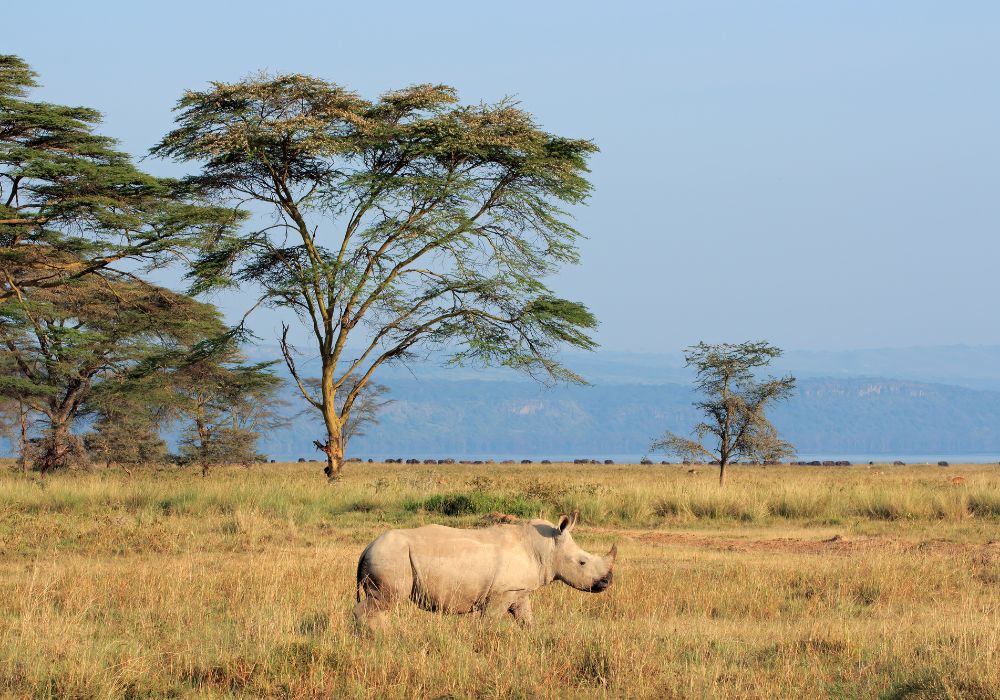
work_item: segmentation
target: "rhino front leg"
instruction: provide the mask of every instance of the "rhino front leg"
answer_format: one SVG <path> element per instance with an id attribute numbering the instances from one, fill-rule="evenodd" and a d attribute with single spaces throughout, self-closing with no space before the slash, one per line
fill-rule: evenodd
<path id="1" fill-rule="evenodd" d="M 517 623 L 523 627 L 528 628 L 532 627 L 533 623 L 533 616 L 529 597 L 526 596 L 517 600 L 510 606 L 509 611 Z"/>
<path id="2" fill-rule="evenodd" d="M 493 595 L 482 607 L 480 611 L 482 618 L 498 622 L 505 617 L 507 613 L 513 614 L 514 607 L 517 605 L 520 598 L 520 592 L 507 592 Z"/>

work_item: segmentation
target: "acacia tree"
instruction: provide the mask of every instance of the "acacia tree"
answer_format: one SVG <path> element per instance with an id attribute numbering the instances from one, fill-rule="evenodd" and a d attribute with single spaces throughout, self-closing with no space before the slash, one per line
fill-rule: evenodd
<path id="1" fill-rule="evenodd" d="M 226 332 L 216 308 L 185 296 L 139 281 L 110 280 L 98 275 L 84 275 L 53 288 L 35 287 L 28 296 L 21 294 L 0 302 L 0 366 L 9 372 L 0 378 L 0 394 L 21 399 L 31 412 L 42 417 L 43 433 L 36 445 L 36 465 L 42 473 L 86 457 L 81 442 L 70 430 L 98 388 L 102 389 L 103 401 L 143 364 L 160 355 Z M 10 277 L 20 290 L 20 268 Z M 34 268 L 28 268 L 23 275 L 34 275 Z M 53 254 L 46 253 L 45 260 L 53 260 Z"/>
<path id="2" fill-rule="evenodd" d="M 668 432 L 651 446 L 651 451 L 663 451 L 688 457 L 705 457 L 719 463 L 719 485 L 724 486 L 726 465 L 742 459 L 761 463 L 775 461 L 794 452 L 793 447 L 779 437 L 775 428 L 765 415 L 765 409 L 769 404 L 789 398 L 795 387 L 794 377 L 757 379 L 756 371 L 769 365 L 771 360 L 781 355 L 781 350 L 762 341 L 711 345 L 702 342 L 685 350 L 686 365 L 696 370 L 695 386 L 706 398 L 693 404 L 704 414 L 705 420 L 694 427 L 696 441 Z"/>
<path id="3" fill-rule="evenodd" d="M 172 396 L 169 401 L 173 415 L 186 424 L 181 438 L 181 456 L 184 461 L 197 463 L 201 467 L 202 475 L 207 476 L 211 466 L 217 464 L 248 463 L 258 459 L 256 448 L 261 431 L 276 427 L 284 422 L 274 408 L 282 403 L 275 395 L 284 382 L 269 369 L 273 363 L 246 364 L 232 339 L 224 338 L 222 342 L 206 343 L 182 358 L 166 376 L 167 389 Z"/>
<path id="4" fill-rule="evenodd" d="M 65 281 L 96 272 L 113 277 L 126 276 L 144 267 L 172 261 L 179 252 L 198 246 L 204 237 L 238 222 L 233 210 L 202 206 L 175 180 L 153 177 L 137 169 L 112 139 L 93 133 L 102 116 L 94 109 L 57 105 L 28 99 L 29 90 L 37 85 L 35 73 L 17 56 L 0 55 L 0 301 L 24 294 L 32 287 L 52 288 Z M 14 280 L 13 269 L 31 273 Z"/>
<path id="5" fill-rule="evenodd" d="M 96 418 L 91 431 L 82 437 L 90 458 L 100 458 L 108 469 L 117 464 L 131 477 L 131 466 L 163 462 L 166 457 L 166 444 L 160 435 L 160 424 L 157 408 L 138 401 L 118 400 L 111 399 L 95 410 Z"/>
<path id="6" fill-rule="evenodd" d="M 186 182 L 198 194 L 255 207 L 262 225 L 237 232 L 222 232 L 191 270 L 194 291 L 251 283 L 261 288 L 261 302 L 293 311 L 303 320 L 312 348 L 322 362 L 318 391 L 312 391 L 297 370 L 287 324 L 280 339 L 286 363 L 306 401 L 319 411 L 325 424 L 326 475 L 337 479 L 344 461 L 344 428 L 366 386 L 382 364 L 407 359 L 418 346 L 445 348 L 450 361 L 505 365 L 547 379 L 580 381 L 552 357 L 562 343 L 591 350 L 595 318 L 582 304 L 558 298 L 544 285 L 543 278 L 563 264 L 576 262 L 578 235 L 560 206 L 582 203 L 589 194 L 586 160 L 597 149 L 591 141 L 561 137 L 542 131 L 528 114 L 507 100 L 495 105 L 459 106 L 452 87 L 421 85 L 387 93 L 371 102 L 335 84 L 302 75 L 259 76 L 184 94 L 177 106 L 176 127 L 151 151 L 156 155 L 202 164 L 201 172 Z"/>

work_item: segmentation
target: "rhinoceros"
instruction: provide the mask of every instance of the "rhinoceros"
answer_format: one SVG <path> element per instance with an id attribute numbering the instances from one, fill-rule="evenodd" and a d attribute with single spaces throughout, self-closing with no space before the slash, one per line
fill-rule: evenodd
<path id="1" fill-rule="evenodd" d="M 409 599 L 426 610 L 455 614 L 477 612 L 498 617 L 508 613 L 522 626 L 530 626 L 533 620 L 529 597 L 532 592 L 557 579 L 581 591 L 600 592 L 611 586 L 617 550 L 614 544 L 606 556 L 589 554 L 576 545 L 571 534 L 578 520 L 578 512 L 571 516 L 562 515 L 556 525 L 541 519 L 480 529 L 460 529 L 437 525 L 387 531 L 369 544 L 360 556 L 357 571 L 355 618 L 360 627 L 378 628 L 384 624 L 385 613 L 400 600 Z"/>

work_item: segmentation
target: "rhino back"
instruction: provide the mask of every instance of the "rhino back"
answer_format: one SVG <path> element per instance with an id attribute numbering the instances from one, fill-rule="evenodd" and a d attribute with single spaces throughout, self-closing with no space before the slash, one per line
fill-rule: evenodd
<path id="1" fill-rule="evenodd" d="M 492 596 L 512 590 L 532 590 L 539 585 L 539 569 L 516 525 L 474 530 L 457 529 L 438 525 L 429 525 L 414 529 L 389 531 L 375 541 L 366 552 L 369 575 L 397 589 L 400 596 L 406 595 L 425 608 L 455 613 L 470 612 L 482 606 Z"/>

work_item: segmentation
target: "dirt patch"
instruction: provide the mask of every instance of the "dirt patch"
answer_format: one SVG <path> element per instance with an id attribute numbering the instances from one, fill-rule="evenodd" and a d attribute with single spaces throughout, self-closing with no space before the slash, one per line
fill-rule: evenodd
<path id="1" fill-rule="evenodd" d="M 876 550 L 882 551 L 936 553 L 958 555 L 979 553 L 988 556 L 1000 551 L 1000 543 L 977 544 L 959 543 L 941 540 L 915 541 L 883 536 L 869 536 L 847 537 L 839 534 L 825 539 L 780 538 L 754 539 L 673 532 L 653 531 L 629 531 L 628 536 L 635 541 L 660 546 L 690 547 L 731 552 L 776 552 L 797 554 L 848 555 Z"/>

